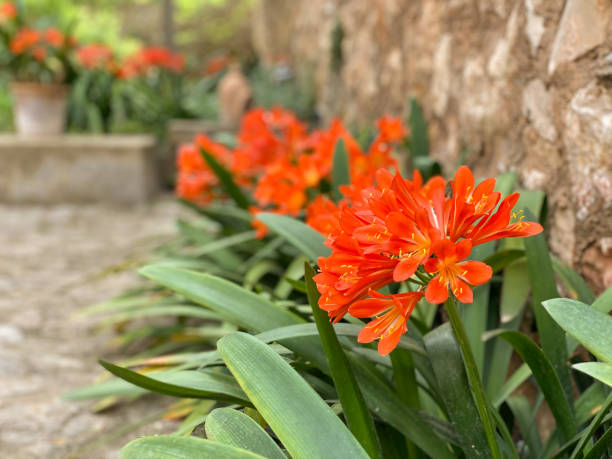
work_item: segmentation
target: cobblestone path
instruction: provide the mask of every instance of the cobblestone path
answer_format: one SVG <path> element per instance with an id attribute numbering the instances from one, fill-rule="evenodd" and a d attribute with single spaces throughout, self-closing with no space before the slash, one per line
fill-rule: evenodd
<path id="1" fill-rule="evenodd" d="M 110 334 L 95 333 L 96 319 L 77 319 L 74 314 L 84 307 L 110 298 L 138 282 L 137 275 L 131 272 L 101 276 L 102 272 L 129 259 L 141 257 L 174 232 L 173 225 L 180 208 L 172 199 L 162 199 L 152 205 L 134 209 L 124 209 L 101 206 L 0 206 L 0 458 L 99 458 L 118 457 L 120 446 L 139 435 L 156 433 L 177 427 L 169 421 L 157 421 L 126 434 L 120 430 L 152 413 L 159 405 L 147 403 L 147 399 L 98 414 L 91 413 L 92 402 L 67 402 L 58 398 L 66 391 L 92 383 L 101 372 L 96 360 L 101 357 L 112 360 L 117 357 L 110 346 Z"/>

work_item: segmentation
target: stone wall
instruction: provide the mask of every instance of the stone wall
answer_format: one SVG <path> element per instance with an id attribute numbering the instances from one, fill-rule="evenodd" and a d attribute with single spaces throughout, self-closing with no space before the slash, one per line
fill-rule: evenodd
<path id="1" fill-rule="evenodd" d="M 451 172 L 464 145 L 470 150 L 466 161 L 481 175 L 517 170 L 522 187 L 544 189 L 548 194 L 550 243 L 555 253 L 587 276 L 598 292 L 612 282 L 612 0 L 292 0 L 290 12 L 278 5 L 280 0 L 261 0 L 254 20 L 263 21 L 277 13 L 275 20 L 253 28 L 266 31 L 254 40 L 262 59 L 272 62 L 280 54 L 290 55 L 295 63 L 309 62 L 315 73 L 320 111 L 324 119 L 339 115 L 348 121 L 365 122 L 383 113 L 403 115 L 408 97 L 416 96 L 424 106 L 429 122 L 433 153 Z M 331 69 L 332 31 L 339 22 L 343 28 L 342 65 L 336 73 Z"/>

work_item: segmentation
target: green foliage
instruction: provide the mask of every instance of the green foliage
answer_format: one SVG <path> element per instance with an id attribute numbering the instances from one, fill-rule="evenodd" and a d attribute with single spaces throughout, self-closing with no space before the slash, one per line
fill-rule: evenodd
<path id="1" fill-rule="evenodd" d="M 148 437 L 131 443 L 123 449 L 123 457 L 174 454 L 178 457 L 260 457 L 282 457 L 283 447 L 293 457 L 438 457 L 587 457 L 601 454 L 609 437 L 610 402 L 604 384 L 611 384 L 610 290 L 596 300 L 580 276 L 550 256 L 544 237 L 530 238 L 518 244 L 485 244 L 473 256 L 487 261 L 497 273 L 490 285 L 475 291 L 475 302 L 458 311 L 453 304 L 446 304 L 445 313 L 422 300 L 408 322 L 408 330 L 391 356 L 380 356 L 370 344 L 359 344 L 355 338 L 364 324 L 355 317 L 332 325 L 317 304 L 318 293 L 312 279 L 315 271 L 311 264 L 330 253 L 323 237 L 298 219 L 266 212 L 256 216 L 270 231 L 265 240 L 256 240 L 249 226 L 251 216 L 236 196 L 230 201 L 198 209 L 193 221 L 180 221 L 178 238 L 161 248 L 140 273 L 149 280 L 142 288 L 86 312 L 107 315 L 107 324 L 123 323 L 122 344 L 138 344 L 147 350 L 116 364 L 102 363 L 117 378 L 68 394 L 73 398 L 121 396 L 136 398 L 147 391 L 184 398 L 210 400 L 210 405 L 197 406 L 179 431 L 186 435 L 203 422 L 209 440 L 183 437 Z M 556 421 L 549 439 L 543 438 L 534 421 L 540 407 L 546 405 Z M 520 205 L 538 212 L 544 209 L 543 195 L 531 192 Z M 579 341 L 600 361 L 572 354 L 574 372 L 570 373 L 567 355 L 572 353 Z M 532 375 L 536 396 L 528 399 L 513 392 Z M 340 152 L 334 166 L 334 186 L 347 182 Z M 497 184 L 505 194 L 513 191 L 515 174 L 505 174 Z M 582 300 L 556 299 L 558 281 Z M 218 167 L 215 172 L 228 190 L 232 189 L 233 177 Z M 517 330 L 532 327 L 540 334 L 536 341 Z M 510 361 L 513 351 L 526 363 L 515 370 Z M 145 326 L 132 320 L 145 317 L 151 321 Z M 529 321 L 528 307 L 535 313 L 535 322 Z M 152 321 L 162 314 L 168 320 L 158 323 Z M 574 391 L 565 391 L 565 377 Z"/>

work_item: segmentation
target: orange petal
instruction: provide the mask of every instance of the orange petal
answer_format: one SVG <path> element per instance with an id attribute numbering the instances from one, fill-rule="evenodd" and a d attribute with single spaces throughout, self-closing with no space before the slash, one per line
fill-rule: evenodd
<path id="1" fill-rule="evenodd" d="M 444 302 L 448 297 L 448 291 L 447 287 L 446 282 L 442 282 L 440 276 L 435 276 L 429 283 L 426 289 L 425 294 L 427 301 L 433 304 L 439 304 Z"/>
<path id="2" fill-rule="evenodd" d="M 416 257 L 408 257 L 401 260 L 395 267 L 393 273 L 393 280 L 396 282 L 400 282 L 405 280 L 409 278 L 414 274 L 417 269 L 419 265 L 419 259 Z"/>
<path id="3" fill-rule="evenodd" d="M 463 278 L 470 284 L 475 285 L 480 285 L 488 281 L 492 276 L 492 268 L 484 263 L 479 261 L 473 261 L 471 260 L 456 264 L 465 272 L 460 276 Z"/>
<path id="4" fill-rule="evenodd" d="M 462 260 L 468 257 L 471 252 L 472 248 L 472 244 L 470 240 L 461 240 L 460 242 L 456 243 L 455 248 L 457 260 Z"/>
<path id="5" fill-rule="evenodd" d="M 380 332 L 375 332 L 376 327 L 381 318 L 372 321 L 365 326 L 360 332 L 357 339 L 358 343 L 370 343 L 376 339 L 380 336 Z"/>
<path id="6" fill-rule="evenodd" d="M 396 330 L 389 334 L 385 334 L 380 340 L 378 344 L 378 350 L 379 354 L 383 356 L 387 355 L 396 348 L 400 340 L 403 333 L 404 327 L 399 325 Z"/>
<path id="7" fill-rule="evenodd" d="M 378 314 L 389 307 L 389 300 L 382 300 L 373 298 L 363 299 L 364 300 L 357 301 L 351 305 L 349 309 L 349 313 L 355 317 L 360 318 L 370 317 L 374 316 Z"/>
<path id="8" fill-rule="evenodd" d="M 452 286 L 453 293 L 459 302 L 464 303 L 473 303 L 473 293 L 470 287 L 463 281 L 459 279 L 456 279 Z"/>

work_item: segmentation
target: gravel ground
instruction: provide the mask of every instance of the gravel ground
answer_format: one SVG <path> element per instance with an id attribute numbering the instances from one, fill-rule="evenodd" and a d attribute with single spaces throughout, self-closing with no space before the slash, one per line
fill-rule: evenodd
<path id="1" fill-rule="evenodd" d="M 84 307 L 113 297 L 139 281 L 134 272 L 105 275 L 101 273 L 130 259 L 142 257 L 154 247 L 174 233 L 174 220 L 182 210 L 171 198 L 163 198 L 150 205 L 134 209 L 106 207 L 101 205 L 79 206 L 0 206 L 0 362 L 0 458 L 98 458 L 117 457 L 121 445 L 138 436 L 176 429 L 176 424 L 170 421 L 158 420 L 128 433 L 120 430 L 151 414 L 161 406 L 146 399 L 98 414 L 91 412 L 92 402 L 67 402 L 59 398 L 64 392 L 93 382 L 102 372 L 96 361 L 100 356 L 111 360 L 118 357 L 110 346 L 110 332 L 97 333 L 95 319 L 75 318 L 75 313 Z"/>

